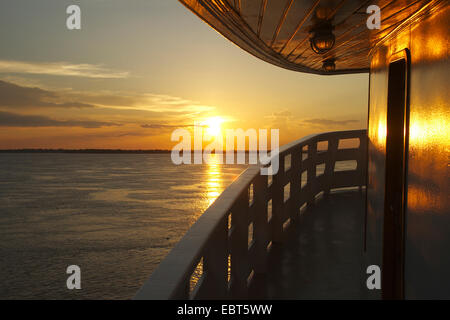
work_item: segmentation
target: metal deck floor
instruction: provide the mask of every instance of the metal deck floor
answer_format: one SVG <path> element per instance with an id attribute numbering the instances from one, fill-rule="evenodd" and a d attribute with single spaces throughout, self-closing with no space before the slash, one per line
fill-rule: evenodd
<path id="1" fill-rule="evenodd" d="M 365 285 L 367 276 L 365 272 L 363 252 L 363 244 L 365 201 L 365 191 L 351 191 L 347 192 L 332 193 L 328 196 L 319 200 L 313 208 L 307 209 L 298 222 L 292 225 L 283 245 L 274 245 L 270 253 L 269 268 L 266 276 L 256 278 L 255 284 L 250 292 L 250 296 L 257 299 L 367 299 L 374 294 L 369 292 Z"/>

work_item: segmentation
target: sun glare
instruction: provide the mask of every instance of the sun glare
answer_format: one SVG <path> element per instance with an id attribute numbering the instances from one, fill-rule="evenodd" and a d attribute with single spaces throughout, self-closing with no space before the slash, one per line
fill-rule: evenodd
<path id="1" fill-rule="evenodd" d="M 207 119 L 202 123 L 205 127 L 205 131 L 207 135 L 214 138 L 215 137 L 219 136 L 221 133 L 221 124 L 225 121 L 220 117 L 214 117 L 212 118 Z"/>

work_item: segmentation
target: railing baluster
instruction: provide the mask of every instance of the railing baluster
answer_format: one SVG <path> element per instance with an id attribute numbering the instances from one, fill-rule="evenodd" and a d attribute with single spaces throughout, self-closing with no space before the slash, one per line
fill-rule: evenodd
<path id="1" fill-rule="evenodd" d="M 272 189 L 272 221 L 271 225 L 272 229 L 272 243 L 283 243 L 283 222 L 284 198 L 284 186 L 285 166 L 284 155 L 280 154 L 279 165 L 279 169 L 277 175 L 273 176 Z"/>
<path id="2" fill-rule="evenodd" d="M 203 293 L 205 294 L 198 298 L 209 299 L 223 299 L 227 297 L 228 291 L 227 293 L 228 285 L 227 281 L 228 273 L 228 225 L 227 216 L 225 216 L 219 224 L 212 237 L 211 242 L 215 245 L 207 247 L 204 259 L 203 269 L 206 276 L 204 285 L 205 287 Z"/>
<path id="3" fill-rule="evenodd" d="M 308 200 L 308 207 L 314 206 L 314 198 L 316 194 L 317 190 L 316 168 L 317 154 L 317 140 L 314 139 L 308 146 L 308 157 L 307 164 L 308 162 L 307 168 L 308 166 L 307 173 L 307 182 L 308 186 L 306 190 L 307 190 L 308 194 L 307 196 Z"/>
<path id="4" fill-rule="evenodd" d="M 367 177 L 367 165 L 368 161 L 367 157 L 368 155 L 367 151 L 368 145 L 368 139 L 366 135 L 360 135 L 359 138 L 360 142 L 359 151 L 357 159 L 357 169 L 356 169 L 360 174 L 360 190 L 362 189 L 362 185 L 368 184 L 367 183 L 366 179 Z"/>
<path id="5" fill-rule="evenodd" d="M 253 263 L 255 273 L 260 274 L 266 273 L 267 269 L 267 246 L 270 240 L 270 235 L 267 210 L 268 210 L 267 199 L 267 190 L 268 177 L 260 175 L 254 179 L 255 180 L 254 184 L 256 212 L 254 223 L 254 234 L 256 250 L 256 259 Z"/>
<path id="6" fill-rule="evenodd" d="M 231 288 L 231 295 L 236 298 L 246 298 L 248 293 L 247 282 L 247 278 L 250 272 L 248 252 L 248 227 L 249 223 L 248 212 L 249 201 L 248 190 L 247 190 L 241 194 L 237 200 L 232 210 L 232 226 L 233 230 L 231 240 Z"/>
<path id="7" fill-rule="evenodd" d="M 298 217 L 298 215 L 300 206 L 301 184 L 302 159 L 302 148 L 300 147 L 293 150 L 291 158 L 291 162 L 292 178 L 290 186 L 291 186 L 290 195 L 291 198 L 290 201 L 291 208 L 290 217 L 294 222 Z"/>
<path id="8" fill-rule="evenodd" d="M 325 167 L 324 178 L 324 187 L 323 185 L 324 194 L 327 195 L 330 193 L 331 186 L 333 181 L 333 175 L 335 167 L 336 157 L 337 151 L 338 149 L 339 139 L 338 139 L 334 137 L 330 137 L 328 141 L 328 145 L 327 158 Z"/>

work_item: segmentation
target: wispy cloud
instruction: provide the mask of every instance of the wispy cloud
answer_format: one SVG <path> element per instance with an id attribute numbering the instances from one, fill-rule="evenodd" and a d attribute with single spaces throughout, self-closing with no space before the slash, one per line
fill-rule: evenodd
<path id="1" fill-rule="evenodd" d="M 125 78 L 129 76 L 129 72 L 124 72 L 111 70 L 100 65 L 86 64 L 73 64 L 65 62 L 31 62 L 7 60 L 0 60 L 0 73 L 38 74 L 43 75 L 64 76 L 94 78 L 106 78 L 110 79 Z"/>
<path id="2" fill-rule="evenodd" d="M 264 117 L 270 121 L 270 127 L 275 128 L 282 128 L 287 131 L 288 131 L 292 124 L 294 118 L 292 114 L 289 110 L 285 109 L 284 110 L 280 110 L 271 114 L 271 115 L 266 116 Z"/>
<path id="3" fill-rule="evenodd" d="M 45 90 L 58 97 L 60 101 L 80 101 L 85 104 L 98 107 L 114 109 L 121 109 L 125 111 L 141 111 L 157 113 L 161 113 L 169 116 L 172 115 L 183 114 L 184 117 L 192 117 L 211 112 L 217 107 L 209 105 L 204 105 L 199 102 L 179 97 L 161 94 L 142 92 L 117 91 L 99 90 L 94 92 L 86 91 L 78 91 L 69 89 L 53 91 Z"/>
<path id="4" fill-rule="evenodd" d="M 0 106 L 9 108 L 34 107 L 52 107 L 75 108 L 86 108 L 95 107 L 94 105 L 71 100 L 63 101 L 60 98 L 57 93 L 39 88 L 35 87 L 24 87 L 11 83 L 0 80 Z"/>
<path id="5" fill-rule="evenodd" d="M 190 127 L 198 117 L 208 116 L 216 107 L 202 105 L 196 102 L 178 97 L 161 94 L 149 93 L 110 91 L 82 92 L 69 89 L 51 89 L 38 86 L 25 86 L 10 82 L 0 80 L 0 108 L 2 119 L 0 126 L 24 126 L 29 127 L 52 126 L 75 126 L 89 128 L 117 125 L 133 125 L 149 135 L 156 131 L 165 132 L 181 127 Z M 80 118 L 96 120 L 97 121 L 79 121 Z M 39 114 L 31 116 L 23 114 Z M 59 118 L 65 120 L 54 120 Z"/>
<path id="6" fill-rule="evenodd" d="M 156 123 L 152 124 L 143 124 L 142 123 L 141 128 L 150 129 L 170 129 L 188 127 L 192 127 L 192 125 L 182 124 L 175 125 L 165 124 Z"/>
<path id="7" fill-rule="evenodd" d="M 169 114 L 170 113 L 183 113 L 187 116 L 191 115 L 192 116 L 206 113 L 215 109 L 215 106 L 203 105 L 198 102 L 173 96 L 150 93 L 130 93 L 125 92 L 121 93 L 111 93 L 108 95 L 98 95 L 90 97 L 84 97 L 86 101 L 106 106 L 127 109 L 132 109 L 144 111 L 160 112 Z"/>
<path id="8" fill-rule="evenodd" d="M 112 126 L 120 126 L 120 124 L 108 122 L 95 121 L 87 120 L 58 120 L 50 118 L 45 116 L 33 115 L 24 115 L 13 113 L 0 111 L 0 126 L 7 127 L 71 127 L 96 128 Z"/>
<path id="9" fill-rule="evenodd" d="M 78 92 L 71 89 L 61 90 L 56 91 L 33 86 L 25 86 L 10 82 L 0 80 L 0 107 L 17 109 L 18 108 L 93 108 L 102 109 L 110 114 L 115 112 L 119 114 L 123 112 L 143 112 L 155 115 L 159 114 L 168 117 L 182 117 L 186 119 L 199 116 L 201 114 L 205 114 L 215 109 L 215 107 L 203 105 L 197 102 L 173 96 L 150 93 L 122 92 L 111 92 L 107 91 L 93 92 Z"/>
<path id="10" fill-rule="evenodd" d="M 338 120 L 324 119 L 320 118 L 322 119 L 306 119 L 301 121 L 305 124 L 306 124 L 314 126 L 323 127 L 327 127 L 346 126 L 351 124 L 360 123 L 358 122 L 360 121 L 351 119 L 349 120 Z"/>

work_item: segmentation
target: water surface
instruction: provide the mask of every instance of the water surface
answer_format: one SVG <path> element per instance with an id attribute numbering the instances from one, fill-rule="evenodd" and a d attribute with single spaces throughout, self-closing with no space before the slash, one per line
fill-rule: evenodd
<path id="1" fill-rule="evenodd" d="M 163 258 L 209 205 L 246 167 L 241 165 L 173 165 L 168 154 L 0 154 L 0 299 L 128 299 L 132 297 Z M 73 264 L 81 266 L 81 290 L 67 290 L 66 285 L 66 267 Z"/>

